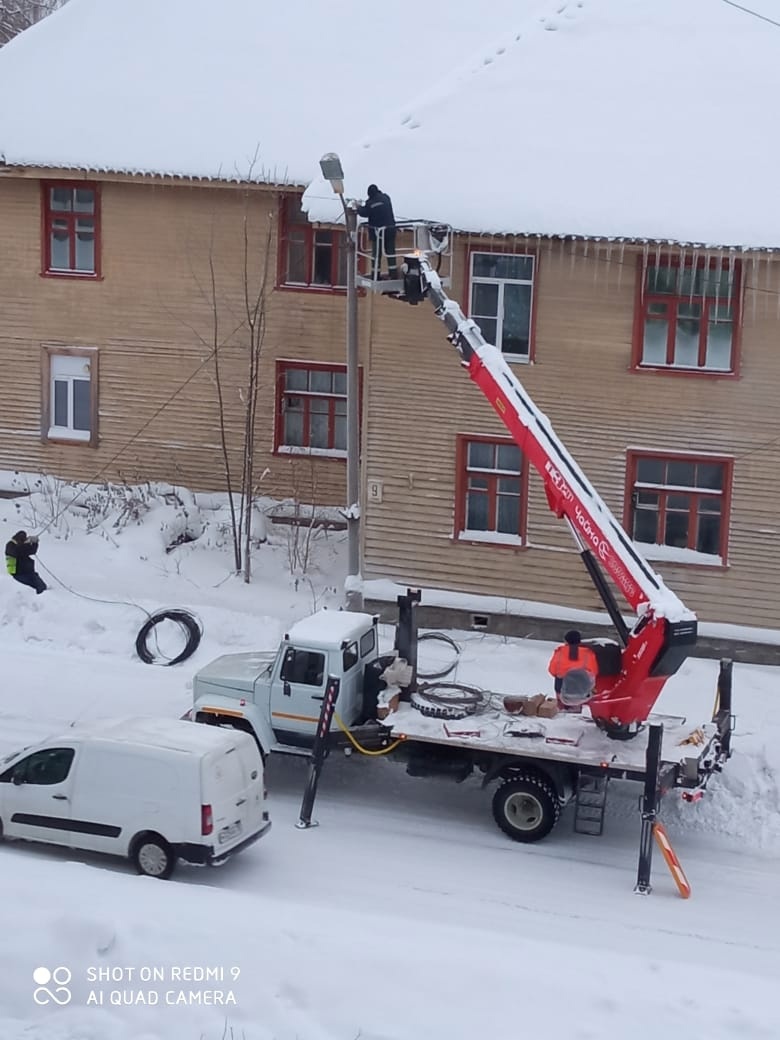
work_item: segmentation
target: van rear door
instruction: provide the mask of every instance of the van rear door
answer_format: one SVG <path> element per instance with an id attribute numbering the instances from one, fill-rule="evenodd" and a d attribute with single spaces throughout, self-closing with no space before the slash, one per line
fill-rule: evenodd
<path id="1" fill-rule="evenodd" d="M 203 775 L 203 826 L 204 836 L 218 856 L 257 833 L 264 825 L 265 798 L 262 761 L 256 743 L 250 735 L 239 732 L 229 734 L 224 730 L 227 740 L 221 747 L 205 756 L 202 763 Z"/>

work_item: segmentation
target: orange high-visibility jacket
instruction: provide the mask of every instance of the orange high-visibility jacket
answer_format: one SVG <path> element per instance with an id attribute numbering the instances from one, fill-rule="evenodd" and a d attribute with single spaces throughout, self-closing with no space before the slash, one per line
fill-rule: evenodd
<path id="1" fill-rule="evenodd" d="M 584 669 L 596 678 L 598 672 L 598 666 L 596 656 L 592 649 L 581 645 L 577 646 L 578 655 L 576 659 L 571 659 L 568 644 L 563 644 L 554 651 L 548 666 L 548 671 L 554 678 L 559 679 L 574 669 Z"/>

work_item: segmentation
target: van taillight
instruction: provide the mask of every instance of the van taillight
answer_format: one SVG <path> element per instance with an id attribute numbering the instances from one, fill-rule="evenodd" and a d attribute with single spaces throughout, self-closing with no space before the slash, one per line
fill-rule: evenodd
<path id="1" fill-rule="evenodd" d="M 213 829 L 213 817 L 211 805 L 201 805 L 201 832 L 204 836 L 212 833 Z"/>

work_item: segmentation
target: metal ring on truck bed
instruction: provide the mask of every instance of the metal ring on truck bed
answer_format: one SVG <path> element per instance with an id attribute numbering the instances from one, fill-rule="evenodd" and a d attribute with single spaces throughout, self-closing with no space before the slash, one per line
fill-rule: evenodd
<path id="1" fill-rule="evenodd" d="M 451 720 L 457 720 L 475 714 L 484 701 L 484 692 L 477 688 L 455 683 L 425 683 L 412 693 L 410 699 L 411 706 L 427 717 Z"/>

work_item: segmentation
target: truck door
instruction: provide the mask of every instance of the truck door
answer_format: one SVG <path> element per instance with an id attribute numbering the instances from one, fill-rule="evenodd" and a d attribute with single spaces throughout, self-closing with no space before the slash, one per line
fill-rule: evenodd
<path id="1" fill-rule="evenodd" d="M 284 653 L 279 676 L 273 683 L 271 697 L 272 725 L 277 741 L 297 746 L 307 746 L 313 739 L 318 721 L 327 679 L 326 654 L 323 650 L 318 650 L 289 646 Z"/>
<path id="2" fill-rule="evenodd" d="M 35 751 L 16 763 L 0 775 L 0 814 L 5 835 L 66 846 L 71 844 L 71 798 L 73 787 L 73 763 L 75 752 L 74 747 L 53 747 Z"/>

